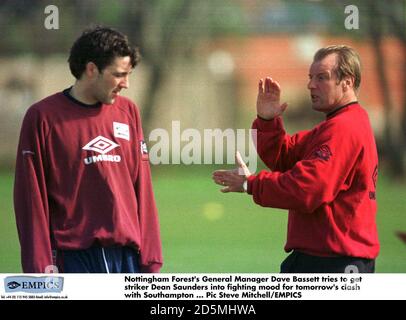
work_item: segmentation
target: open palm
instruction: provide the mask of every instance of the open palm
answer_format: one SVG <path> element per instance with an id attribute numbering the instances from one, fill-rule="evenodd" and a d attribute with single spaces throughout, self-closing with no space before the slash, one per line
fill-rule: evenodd
<path id="1" fill-rule="evenodd" d="M 260 117 L 264 119 L 269 120 L 281 115 L 287 107 L 287 103 L 280 105 L 280 99 L 281 89 L 279 84 L 271 78 L 267 77 L 264 82 L 261 78 L 258 85 L 257 108 L 257 113 Z"/>

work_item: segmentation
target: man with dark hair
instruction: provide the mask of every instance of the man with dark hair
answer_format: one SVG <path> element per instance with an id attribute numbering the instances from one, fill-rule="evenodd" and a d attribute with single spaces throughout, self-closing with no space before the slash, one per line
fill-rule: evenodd
<path id="1" fill-rule="evenodd" d="M 353 49 L 346 46 L 329 46 L 318 51 L 310 68 L 308 85 L 313 109 L 325 113 L 326 119 L 313 129 L 290 136 L 284 130 L 281 116 L 287 107 L 286 103 L 280 105 L 280 96 L 281 90 L 279 84 L 271 78 L 259 81 L 257 104 L 257 118 L 252 125 L 257 131 L 257 151 L 263 161 L 273 172 L 263 171 L 257 175 L 251 174 L 242 159 L 237 156 L 238 170 L 221 170 L 214 172 L 213 178 L 216 183 L 224 186 L 221 192 L 246 192 L 253 195 L 254 201 L 261 206 L 285 209 L 289 209 L 287 239 L 284 251 L 292 252 L 281 265 L 281 273 L 374 272 L 375 260 L 379 252 L 379 244 L 376 223 L 376 187 L 378 158 L 374 137 L 367 114 L 357 101 L 357 91 L 361 81 L 360 64 L 359 57 Z"/>
<path id="2" fill-rule="evenodd" d="M 43 99 L 29 108 L 23 121 L 17 155 L 14 194 L 14 203 L 21 250 L 23 272 L 33 273 L 55 272 L 112 273 L 158 272 L 162 265 L 161 245 L 158 218 L 153 192 L 148 157 L 144 140 L 138 108 L 128 99 L 120 96 L 120 91 L 129 87 L 129 75 L 138 62 L 138 51 L 130 46 L 126 37 L 119 32 L 108 28 L 97 27 L 86 31 L 75 41 L 70 53 L 69 64 L 76 81 L 72 87 Z"/>

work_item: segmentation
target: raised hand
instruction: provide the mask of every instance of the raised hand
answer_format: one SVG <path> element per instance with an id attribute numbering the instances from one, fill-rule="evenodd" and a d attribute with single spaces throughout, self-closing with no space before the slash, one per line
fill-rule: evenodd
<path id="1" fill-rule="evenodd" d="M 258 116 L 266 120 L 269 120 L 281 115 L 287 107 L 287 103 L 280 104 L 280 99 L 281 89 L 279 84 L 271 78 L 267 77 L 264 82 L 262 78 L 258 85 L 257 108 L 257 112 Z"/>

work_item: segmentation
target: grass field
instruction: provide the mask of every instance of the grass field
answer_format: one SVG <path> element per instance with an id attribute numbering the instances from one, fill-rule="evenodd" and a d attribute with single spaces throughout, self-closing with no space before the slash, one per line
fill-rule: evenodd
<path id="1" fill-rule="evenodd" d="M 153 169 L 153 176 L 155 193 L 160 216 L 161 229 L 165 263 L 162 272 L 263 273 L 279 273 L 279 264 L 287 254 L 283 250 L 286 234 L 287 213 L 282 210 L 262 208 L 254 204 L 251 198 L 244 194 L 221 194 L 217 185 L 212 184 L 211 175 L 213 167 L 203 166 L 183 167 L 175 166 L 165 166 Z M 382 173 L 379 178 L 378 191 L 378 225 L 381 244 L 381 253 L 377 260 L 377 273 L 406 273 L 406 245 L 395 236 L 396 231 L 406 231 L 406 186 L 390 183 Z M 0 209 L 1 213 L 0 236 L 0 273 L 13 273 L 21 271 L 19 259 L 19 247 L 12 204 L 12 195 L 13 173 L 4 172 L 0 174 Z"/>

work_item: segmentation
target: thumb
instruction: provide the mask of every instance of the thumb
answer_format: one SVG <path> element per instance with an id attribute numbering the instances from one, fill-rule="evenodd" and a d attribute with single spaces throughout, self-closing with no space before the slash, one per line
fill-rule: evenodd
<path id="1" fill-rule="evenodd" d="M 242 167 L 246 167 L 246 165 L 241 156 L 240 152 L 238 151 L 237 150 L 235 157 L 236 163 L 237 163 L 239 167 L 244 168 Z"/>
<path id="2" fill-rule="evenodd" d="M 281 107 L 281 111 L 283 112 L 287 109 L 288 105 L 286 102 L 282 104 Z"/>
<path id="3" fill-rule="evenodd" d="M 235 156 L 236 162 L 237 163 L 239 168 L 238 169 L 238 174 L 241 175 L 249 175 L 249 171 L 244 161 L 243 160 L 239 151 L 237 151 Z"/>

